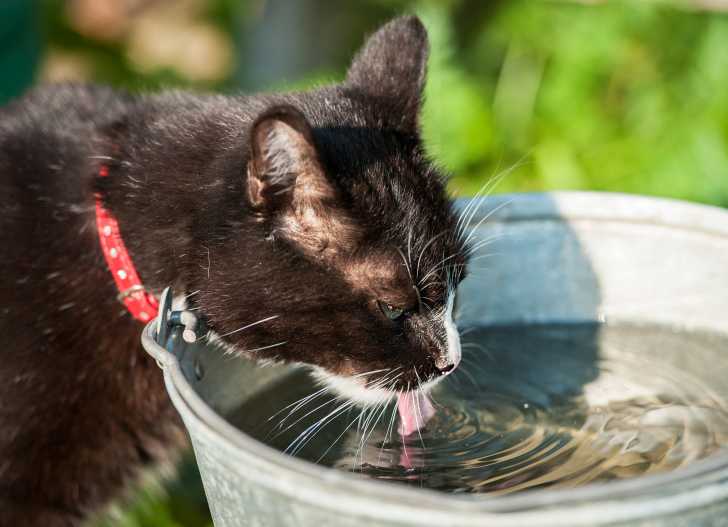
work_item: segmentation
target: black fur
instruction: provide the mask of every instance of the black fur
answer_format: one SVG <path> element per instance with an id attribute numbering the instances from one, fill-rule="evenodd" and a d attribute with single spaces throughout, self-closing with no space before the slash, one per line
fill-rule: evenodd
<path id="1" fill-rule="evenodd" d="M 417 122 L 427 58 L 426 32 L 417 18 L 407 17 L 392 21 L 373 36 L 355 60 L 344 83 L 303 93 L 241 97 L 203 96 L 174 92 L 139 97 L 93 86 L 41 86 L 0 111 L 0 277 L 0 331 L 5 341 L 0 357 L 0 526 L 74 526 L 109 502 L 145 466 L 167 458 L 184 434 L 163 390 L 160 372 L 138 345 L 141 327 L 116 299 L 117 292 L 100 250 L 94 220 L 94 194 L 98 192 L 119 222 L 122 234 L 145 286 L 154 293 L 169 285 L 192 295 L 188 301 L 206 315 L 209 326 L 220 336 L 270 315 L 278 318 L 223 338 L 241 354 L 281 342 L 285 344 L 251 353 L 259 358 L 310 363 L 342 377 L 376 369 L 401 367 L 404 374 L 388 388 L 401 389 L 415 385 L 415 370 L 424 381 L 439 376 L 445 336 L 435 320 L 446 301 L 447 279 L 460 280 L 465 256 L 441 176 L 423 153 Z M 393 322 L 379 310 L 378 299 L 404 308 L 407 314 Z M 108 178 L 97 178 L 102 163 L 110 169 Z M 382 374 L 363 377 L 375 382 Z"/>

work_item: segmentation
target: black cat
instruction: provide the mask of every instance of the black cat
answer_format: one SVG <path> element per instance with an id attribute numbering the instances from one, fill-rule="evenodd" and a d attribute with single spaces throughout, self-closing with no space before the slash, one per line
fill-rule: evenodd
<path id="1" fill-rule="evenodd" d="M 343 83 L 306 92 L 245 97 L 203 96 L 177 92 L 137 96 L 95 86 L 41 86 L 0 111 L 0 241 L 2 245 L 0 309 L 0 526 L 75 526 L 111 501 L 146 466 L 166 460 L 184 440 L 181 425 L 167 398 L 157 366 L 139 347 L 141 325 L 118 299 L 119 292 L 100 245 L 95 200 L 118 221 L 120 233 L 147 292 L 158 293 L 167 285 L 189 294 L 188 303 L 205 315 L 207 324 L 233 352 L 267 360 L 309 363 L 323 380 L 350 397 L 363 401 L 429 387 L 460 362 L 460 342 L 451 317 L 454 289 L 463 276 L 467 254 L 441 175 L 424 153 L 417 126 L 427 61 L 427 36 L 422 24 L 412 16 L 394 20 L 374 34 L 356 57 Z M 245 330 L 235 331 L 261 319 L 268 319 Z"/>

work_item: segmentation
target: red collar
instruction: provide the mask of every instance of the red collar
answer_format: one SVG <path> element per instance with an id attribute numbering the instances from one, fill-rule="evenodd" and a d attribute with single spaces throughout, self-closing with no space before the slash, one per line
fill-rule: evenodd
<path id="1" fill-rule="evenodd" d="M 157 299 L 145 290 L 122 239 L 117 221 L 114 217 L 103 205 L 98 195 L 96 201 L 96 223 L 101 247 L 109 269 L 112 274 L 119 293 L 117 297 L 126 307 L 134 318 L 143 322 L 147 322 L 157 315 L 159 304 Z M 107 177 L 109 173 L 108 167 L 102 166 L 99 171 L 99 177 Z"/>

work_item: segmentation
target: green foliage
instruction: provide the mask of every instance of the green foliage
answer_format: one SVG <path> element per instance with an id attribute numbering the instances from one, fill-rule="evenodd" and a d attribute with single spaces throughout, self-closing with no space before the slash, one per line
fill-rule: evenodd
<path id="1" fill-rule="evenodd" d="M 454 19 L 449 11 L 425 2 L 420 9 L 435 41 L 424 126 L 432 151 L 454 174 L 454 184 L 472 193 L 489 174 L 519 162 L 521 166 L 506 178 L 500 189 L 519 190 L 579 189 L 622 191 L 666 196 L 728 205 L 728 32 L 728 17 L 719 14 L 681 11 L 658 3 L 614 2 L 593 7 L 550 2 L 513 1 L 501 3 L 481 27 L 454 48 Z"/>
<path id="2" fill-rule="evenodd" d="M 361 19 L 373 25 L 388 9 L 393 16 L 400 11 L 414 11 L 424 19 L 430 33 L 432 49 L 423 120 L 424 135 L 432 156 L 453 174 L 452 189 L 461 194 L 472 194 L 492 175 L 509 168 L 497 191 L 534 191 L 558 189 L 606 190 L 668 196 L 728 206 L 728 39 L 728 15 L 684 8 L 657 1 L 614 1 L 588 5 L 572 2 L 521 0 L 482 1 L 476 0 L 367 0 L 372 8 L 335 19 L 361 25 Z M 60 0 L 44 0 L 46 28 L 51 48 L 80 52 L 93 66 L 93 79 L 136 89 L 170 85 L 235 90 L 235 78 L 196 84 L 169 68 L 140 72 L 126 58 L 124 41 L 100 42 L 80 35 L 70 27 Z M 232 0 L 210 0 L 194 16 L 214 25 L 238 45 L 237 71 L 246 71 L 244 46 L 252 45 L 239 35 L 259 23 L 257 3 Z M 285 79 L 285 87 L 303 87 L 342 75 L 346 64 L 328 64 L 300 79 Z M 307 6 L 334 9 L 327 0 L 309 0 Z M 351 46 L 350 39 L 330 46 Z M 691 0 L 684 0 L 679 5 L 690 6 Z"/>

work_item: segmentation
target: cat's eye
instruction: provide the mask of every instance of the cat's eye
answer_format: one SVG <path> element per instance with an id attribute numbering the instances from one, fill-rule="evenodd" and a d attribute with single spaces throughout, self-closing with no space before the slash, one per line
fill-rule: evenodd
<path id="1" fill-rule="evenodd" d="M 378 301 L 377 303 L 380 309 L 385 316 L 391 320 L 395 321 L 400 319 L 405 315 L 405 310 L 383 301 Z"/>

